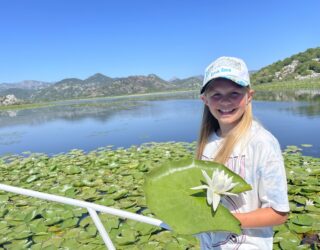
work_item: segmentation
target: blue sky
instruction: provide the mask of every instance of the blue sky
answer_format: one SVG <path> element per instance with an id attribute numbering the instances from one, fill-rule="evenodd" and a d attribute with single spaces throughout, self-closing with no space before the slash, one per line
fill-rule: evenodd
<path id="1" fill-rule="evenodd" d="M 256 70 L 267 65 L 307 49 L 320 46 L 320 0 L 297 1 L 287 0 L 250 1 L 226 0 L 222 1 L 210 0 L 157 0 L 116 0 L 0 0 L 0 82 L 18 82 L 24 80 L 58 81 L 70 77 L 84 79 L 98 72 L 111 77 L 123 77 L 131 75 L 145 75 L 153 73 L 167 80 L 173 77 L 185 78 L 190 76 L 203 74 L 204 68 L 217 57 L 224 55 L 241 57 L 246 61 L 250 70 Z"/>

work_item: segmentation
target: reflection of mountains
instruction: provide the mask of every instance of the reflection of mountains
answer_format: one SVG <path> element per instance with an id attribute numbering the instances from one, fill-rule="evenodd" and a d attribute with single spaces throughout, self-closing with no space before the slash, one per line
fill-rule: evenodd
<path id="1" fill-rule="evenodd" d="M 282 91 L 256 91 L 255 95 L 255 99 L 260 100 L 282 101 L 315 101 L 320 100 L 320 90 L 314 90 L 310 89 L 311 90 L 286 91 L 284 90 Z"/>
<path id="2" fill-rule="evenodd" d="M 112 99 L 75 100 L 58 103 L 54 106 L 22 110 L 12 110 L 0 111 L 0 121 L 1 119 L 0 127 L 4 127 L 18 125 L 35 125 L 61 119 L 71 122 L 75 122 L 89 118 L 104 122 L 119 111 L 132 109 L 148 105 L 146 101 L 176 99 L 193 99 L 198 98 L 198 94 L 193 92 L 187 92 L 185 93 L 180 93 L 160 94 L 145 96 L 123 97 L 119 97 Z"/>
<path id="3" fill-rule="evenodd" d="M 292 113 L 309 117 L 319 117 L 320 115 L 320 102 L 317 102 L 313 103 L 306 103 L 305 105 L 301 106 L 287 108 L 286 111 L 292 112 Z"/>
<path id="4" fill-rule="evenodd" d="M 297 91 L 259 91 L 255 94 L 254 98 L 257 100 L 281 101 L 286 101 L 301 102 L 305 101 L 305 105 L 294 106 L 285 109 L 285 110 L 294 114 L 306 116 L 311 117 L 320 116 L 320 90 L 301 90 Z"/>
<path id="5" fill-rule="evenodd" d="M 62 105 L 50 107 L 25 110 L 11 111 L 1 111 L 0 114 L 1 124 L 0 122 L 0 127 L 3 127 L 15 125 L 34 125 L 56 120 L 60 119 L 65 120 L 71 122 L 75 122 L 83 119 L 92 118 L 99 121 L 105 121 L 111 117 L 114 113 L 120 110 L 130 109 L 138 106 L 143 104 L 140 102 L 132 102 L 128 103 L 124 102 L 125 103 L 106 103 L 104 104 L 94 103 Z"/>

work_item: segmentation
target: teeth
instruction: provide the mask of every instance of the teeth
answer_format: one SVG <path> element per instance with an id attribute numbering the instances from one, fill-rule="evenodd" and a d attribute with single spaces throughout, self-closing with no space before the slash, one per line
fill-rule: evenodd
<path id="1" fill-rule="evenodd" d="M 231 112 L 232 110 L 233 109 L 227 110 L 225 110 L 221 109 L 220 111 L 227 113 L 227 112 Z"/>

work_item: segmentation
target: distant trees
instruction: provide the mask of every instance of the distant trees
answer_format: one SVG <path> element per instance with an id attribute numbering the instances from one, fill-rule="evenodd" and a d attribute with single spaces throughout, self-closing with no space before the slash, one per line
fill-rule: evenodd
<path id="1" fill-rule="evenodd" d="M 300 76 L 305 76 L 310 75 L 315 72 L 316 73 L 320 73 L 320 47 L 316 48 L 311 48 L 305 51 L 292 56 L 283 60 L 278 61 L 256 72 L 251 76 L 251 80 L 254 84 L 258 84 L 271 82 L 276 80 L 277 81 L 282 81 L 287 80 L 294 79 Z"/>
<path id="2" fill-rule="evenodd" d="M 320 61 L 316 61 L 314 60 L 310 62 L 309 65 L 309 70 L 312 70 L 317 73 L 320 73 Z"/>

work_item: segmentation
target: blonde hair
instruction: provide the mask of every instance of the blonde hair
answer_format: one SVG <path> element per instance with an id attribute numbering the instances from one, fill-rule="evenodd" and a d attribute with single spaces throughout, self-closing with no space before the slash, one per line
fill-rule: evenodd
<path id="1" fill-rule="evenodd" d="M 215 154 L 213 160 L 222 164 L 226 164 L 236 145 L 239 141 L 246 133 L 249 129 L 252 123 L 253 118 L 252 111 L 252 107 L 251 102 L 249 102 L 245 111 L 240 121 L 237 125 L 225 138 L 220 146 L 218 150 Z M 204 105 L 203 115 L 200 129 L 200 133 L 197 145 L 196 155 L 196 159 L 201 160 L 204 149 L 207 143 L 210 136 L 218 131 L 220 127 L 218 122 L 216 118 L 212 115 L 207 105 Z M 247 87 L 247 88 L 249 92 L 249 87 Z"/>

